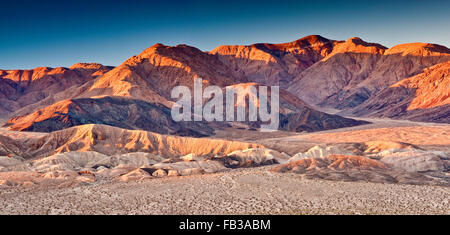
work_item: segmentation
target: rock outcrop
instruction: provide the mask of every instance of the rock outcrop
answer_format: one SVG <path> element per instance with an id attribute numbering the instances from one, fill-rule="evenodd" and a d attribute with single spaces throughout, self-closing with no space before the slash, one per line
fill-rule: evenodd
<path id="1" fill-rule="evenodd" d="M 307 151 L 303 153 L 298 153 L 293 156 L 289 158 L 288 162 L 292 162 L 308 158 L 325 158 L 329 156 L 330 155 L 336 155 L 334 154 L 343 155 L 355 155 L 355 150 L 353 150 L 347 149 L 337 145 L 332 145 L 328 146 L 315 146 L 311 148 Z"/>
<path id="2" fill-rule="evenodd" d="M 252 167 L 264 165 L 268 165 L 278 163 L 283 163 L 287 161 L 290 156 L 284 153 L 281 153 L 274 150 L 269 149 L 257 148 L 250 148 L 252 149 L 238 150 L 230 153 L 224 156 L 221 156 L 214 158 L 224 163 L 225 166 L 229 168 L 248 167 Z"/>
<path id="3" fill-rule="evenodd" d="M 389 150 L 386 150 L 379 153 L 376 156 L 380 158 L 380 161 L 394 168 L 401 169 L 410 172 L 422 172 L 435 171 L 440 172 L 450 170 L 450 154 L 444 152 L 438 151 L 427 151 L 416 149 L 393 149 Z"/>
<path id="4" fill-rule="evenodd" d="M 448 182 L 436 179 L 433 179 L 421 174 L 414 172 L 408 172 L 391 168 L 381 162 L 361 156 L 347 155 L 329 155 L 328 157 L 322 158 L 308 158 L 280 165 L 272 169 L 273 172 L 284 173 L 288 172 L 300 174 L 310 179 L 321 179 L 347 181 L 364 181 L 384 183 L 426 184 L 448 185 Z"/>

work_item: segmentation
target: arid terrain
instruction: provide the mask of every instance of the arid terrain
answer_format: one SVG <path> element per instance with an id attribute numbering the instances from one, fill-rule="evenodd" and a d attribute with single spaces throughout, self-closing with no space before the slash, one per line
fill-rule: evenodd
<path id="1" fill-rule="evenodd" d="M 105 182 L 66 188 L 37 189 L 27 188 L 14 188 L 2 189 L 0 204 L 1 214 L 449 214 L 449 197 L 450 191 L 448 187 L 374 183 L 364 182 L 347 182 L 306 179 L 296 174 L 283 174 L 271 173 L 268 166 L 264 167 L 232 170 L 228 172 L 203 175 L 177 177 L 128 182 Z"/>
<path id="2" fill-rule="evenodd" d="M 426 43 L 399 44 L 390 48 L 354 37 L 342 41 L 311 35 L 292 42 L 279 44 L 261 43 L 250 45 L 222 45 L 208 52 L 186 45 L 169 46 L 156 44 L 131 57 L 115 68 L 94 63 L 80 63 L 67 68 L 39 68 L 28 70 L 0 70 L 0 214 L 449 214 L 450 182 L 450 49 L 441 45 Z M 195 78 L 202 78 L 203 91 L 210 85 L 218 86 L 219 91 L 235 87 L 252 87 L 279 85 L 279 129 L 272 132 L 261 132 L 262 118 L 252 121 L 174 121 L 170 111 L 176 101 L 171 94 L 173 87 L 182 85 L 192 90 Z M 235 110 L 245 106 L 247 116 L 251 97 L 260 106 L 261 98 L 240 90 L 236 95 L 244 97 L 244 101 L 233 106 Z M 270 88 L 267 99 L 270 106 L 274 96 Z M 202 102 L 210 101 L 207 97 L 201 97 Z"/>
<path id="3" fill-rule="evenodd" d="M 282 166 L 278 163 L 265 166 L 237 168 L 196 164 L 206 170 L 183 176 L 152 176 L 145 171 L 136 171 L 139 165 L 115 167 L 117 173 L 115 177 L 106 177 L 102 169 L 88 168 L 95 176 L 84 174 L 76 174 L 72 178 L 69 174 L 59 171 L 61 176 L 66 174 L 65 178 L 49 174 L 31 176 L 31 173 L 10 175 L 6 172 L 0 173 L 0 177 L 14 184 L 23 186 L 1 186 L 0 203 L 0 214 L 449 214 L 450 178 L 448 171 L 448 154 L 446 159 L 429 157 L 428 161 L 421 160 L 407 164 L 399 164 L 393 169 L 370 169 L 372 162 L 367 163 L 369 168 L 364 169 L 357 165 L 349 165 L 344 169 L 334 169 L 328 166 L 322 169 L 311 169 L 307 172 L 277 173 L 276 168 Z M 442 150 L 449 151 L 450 141 L 449 135 L 450 125 L 401 121 L 380 120 L 371 125 L 307 134 L 300 134 L 284 132 L 272 133 L 266 138 L 261 138 L 260 132 L 240 130 L 227 130 L 217 136 L 222 139 L 224 132 L 230 139 L 243 139 L 248 142 L 255 142 L 276 150 L 284 149 L 291 156 L 298 152 L 303 152 L 315 146 L 325 144 L 339 147 L 338 151 L 360 151 L 366 148 L 371 152 L 378 152 L 384 149 L 401 148 L 407 149 L 412 147 L 434 151 Z M 18 138 L 42 137 L 47 134 L 1 130 L 2 135 Z M 190 163 L 205 161 L 200 159 L 181 162 Z M 445 168 L 439 169 L 439 161 L 444 161 Z M 388 122 L 388 128 L 381 123 Z M 392 141 L 378 141 L 386 139 Z M 364 147 L 361 142 L 369 146 Z"/>

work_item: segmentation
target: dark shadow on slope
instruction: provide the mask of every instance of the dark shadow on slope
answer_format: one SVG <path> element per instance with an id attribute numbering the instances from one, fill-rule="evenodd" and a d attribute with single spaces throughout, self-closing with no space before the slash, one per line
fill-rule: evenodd
<path id="1" fill-rule="evenodd" d="M 351 109 L 338 113 L 340 115 L 349 115 L 384 118 L 401 119 L 406 120 L 426 122 L 445 123 L 450 123 L 450 104 L 435 107 L 426 109 L 413 109 L 407 110 L 413 100 L 414 100 L 417 89 L 416 88 L 396 87 L 389 87 L 380 92 L 375 96 L 353 109 Z"/>
<path id="2" fill-rule="evenodd" d="M 342 110 L 354 108 L 363 103 L 371 97 L 386 88 L 403 79 L 422 73 L 424 69 L 450 60 L 450 56 L 418 56 L 395 54 L 388 55 L 361 53 L 340 53 L 324 60 L 316 63 L 299 74 L 289 85 L 288 90 L 301 98 L 307 102 L 324 107 L 334 108 Z M 450 54 L 450 50 L 447 48 L 445 52 Z"/>
<path id="3" fill-rule="evenodd" d="M 112 67 L 99 65 L 101 67 L 97 69 L 77 68 L 71 69 L 62 67 L 54 68 L 42 67 L 29 70 L 0 70 L 0 112 L 3 107 L 4 111 L 0 113 L 0 117 L 6 117 L 10 114 L 24 107 L 41 101 L 57 93 L 65 90 L 73 86 L 79 86 L 87 82 L 112 69 Z"/>
<path id="4" fill-rule="evenodd" d="M 9 120 L 5 126 L 12 130 L 40 132 L 51 132 L 85 124 L 103 124 L 127 129 L 136 130 L 136 129 L 150 131 L 162 134 L 169 134 L 173 135 L 202 137 L 212 135 L 215 131 L 202 122 L 176 122 L 172 120 L 170 109 L 162 105 L 149 103 L 141 100 L 118 97 L 105 97 L 103 98 L 84 98 L 67 100 L 37 111 L 30 115 L 18 117 Z"/>

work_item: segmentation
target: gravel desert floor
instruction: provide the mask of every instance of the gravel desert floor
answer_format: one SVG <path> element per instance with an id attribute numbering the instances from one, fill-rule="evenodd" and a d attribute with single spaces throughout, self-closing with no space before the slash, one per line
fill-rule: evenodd
<path id="1" fill-rule="evenodd" d="M 87 185 L 82 185 L 71 188 L 9 188 L 1 189 L 0 200 L 0 214 L 446 214 L 450 214 L 450 188 L 446 187 L 397 184 L 388 184 L 361 182 L 341 182 L 321 180 L 310 180 L 296 174 L 282 174 L 269 172 L 269 166 L 255 168 L 239 169 L 213 174 L 163 178 L 132 182 L 109 182 L 101 181 Z"/>

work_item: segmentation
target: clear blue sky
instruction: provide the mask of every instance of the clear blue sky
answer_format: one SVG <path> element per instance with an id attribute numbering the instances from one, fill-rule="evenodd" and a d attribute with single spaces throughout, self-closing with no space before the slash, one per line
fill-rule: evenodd
<path id="1" fill-rule="evenodd" d="M 221 44 L 250 44 L 260 42 L 278 43 L 292 41 L 307 35 L 318 34 L 331 39 L 343 40 L 357 35 L 367 41 L 380 43 L 388 47 L 401 43 L 412 42 L 432 42 L 450 47 L 450 1 L 418 1 L 414 0 L 402 1 L 365 0 L 353 1 L 293 1 L 279 0 L 267 1 L 263 0 L 255 1 L 155 1 L 129 0 L 125 1 L 85 0 L 60 0 L 56 1 L 16 0 L 1 3 L 0 24 L 0 69 L 27 69 L 42 66 L 56 67 L 61 66 L 67 67 L 78 62 L 96 62 L 108 65 L 118 65 L 131 56 L 158 42 L 169 45 L 186 44 L 205 50 L 210 50 Z"/>

